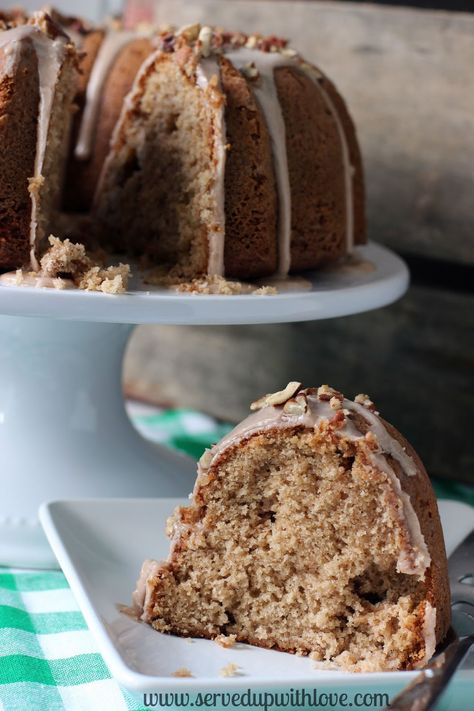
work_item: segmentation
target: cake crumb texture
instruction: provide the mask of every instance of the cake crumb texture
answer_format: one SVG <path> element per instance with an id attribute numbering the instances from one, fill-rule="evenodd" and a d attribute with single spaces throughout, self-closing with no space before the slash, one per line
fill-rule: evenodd
<path id="1" fill-rule="evenodd" d="M 278 292 L 277 288 L 265 285 L 256 287 L 254 284 L 242 282 L 215 275 L 196 278 L 190 280 L 185 277 L 181 277 L 173 273 L 165 275 L 162 269 L 156 269 L 147 274 L 144 281 L 149 284 L 160 287 L 173 289 L 179 293 L 199 294 L 234 295 L 244 294 L 265 295 L 276 295 Z"/>
<path id="2" fill-rule="evenodd" d="M 220 670 L 219 674 L 223 677 L 233 677 L 238 675 L 239 673 L 239 666 L 235 663 L 230 662 L 230 663 L 226 665 Z"/>
<path id="3" fill-rule="evenodd" d="M 281 391 L 262 397 L 253 404 L 253 414 L 220 443 L 203 455 L 190 507 L 179 507 L 169 521 L 168 533 L 173 543 L 168 561 L 156 563 L 143 586 L 142 618 L 160 632 L 213 639 L 220 643 L 226 639 L 312 657 L 316 662 L 352 671 L 391 671 L 419 668 L 433 655 L 435 644 L 443 639 L 450 623 L 449 590 L 443 539 L 435 498 L 423 465 L 406 440 L 376 414 L 374 403 L 367 395 L 352 402 L 330 386 L 305 389 L 296 380 Z"/>
<path id="4" fill-rule="evenodd" d="M 193 675 L 189 669 L 185 667 L 183 667 L 178 669 L 174 672 L 172 674 L 173 677 L 182 678 L 188 678 L 193 677 Z"/>
<path id="5" fill-rule="evenodd" d="M 214 640 L 218 645 L 226 649 L 231 648 L 235 645 L 236 641 L 236 637 L 235 633 L 230 635 L 218 635 Z"/>
<path id="6" fill-rule="evenodd" d="M 130 273 L 130 265 L 121 263 L 114 266 L 105 266 L 99 262 L 99 257 L 88 254 L 84 245 L 79 243 L 73 243 L 68 239 L 62 240 L 52 235 L 48 238 L 50 246 L 41 259 L 39 276 L 52 278 L 54 287 L 60 289 L 65 288 L 67 283 L 64 279 L 70 279 L 80 289 L 90 291 L 98 291 L 109 294 L 120 294 L 126 292 Z"/>

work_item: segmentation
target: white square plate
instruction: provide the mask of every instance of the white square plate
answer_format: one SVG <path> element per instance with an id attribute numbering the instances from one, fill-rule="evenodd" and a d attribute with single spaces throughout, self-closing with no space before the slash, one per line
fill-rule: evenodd
<path id="1" fill-rule="evenodd" d="M 196 639 L 192 641 L 160 633 L 118 611 L 117 604 L 129 604 L 142 562 L 145 558 L 166 558 L 170 544 L 164 533 L 166 519 L 177 505 L 184 501 L 176 499 L 93 499 L 87 500 L 57 501 L 43 505 L 40 510 L 41 523 L 107 665 L 118 682 L 128 689 L 139 691 L 170 691 L 184 688 L 188 691 L 231 689 L 301 687 L 324 689 L 341 687 L 346 692 L 349 687 L 383 689 L 392 694 L 413 678 L 414 672 L 358 674 L 317 670 L 311 659 L 240 644 L 225 650 L 212 641 Z M 439 501 L 448 555 L 474 526 L 474 508 L 454 501 Z M 229 663 L 238 664 L 239 675 L 231 677 L 221 677 L 221 669 Z M 193 678 L 176 678 L 172 674 L 184 666 L 192 672 Z M 461 674 L 474 683 L 474 673 L 469 670 Z"/>

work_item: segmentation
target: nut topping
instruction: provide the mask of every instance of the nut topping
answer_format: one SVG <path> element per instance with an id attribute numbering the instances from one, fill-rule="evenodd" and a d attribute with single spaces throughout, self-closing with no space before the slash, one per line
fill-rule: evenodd
<path id="1" fill-rule="evenodd" d="M 329 401 L 333 398 L 335 398 L 342 402 L 344 398 L 343 394 L 331 387 L 326 384 L 322 384 L 317 390 L 317 394 L 318 398 L 322 401 Z"/>
<path id="2" fill-rule="evenodd" d="M 370 449 L 375 452 L 380 451 L 380 448 L 378 440 L 376 436 L 373 432 L 369 430 L 369 431 L 366 432 L 365 436 L 365 440 L 369 448 Z"/>
<path id="3" fill-rule="evenodd" d="M 298 392 L 302 384 L 298 382 L 293 381 L 288 384 L 284 390 L 273 393 L 267 394 L 258 400 L 252 403 L 250 406 L 251 411 L 259 410 L 267 406 L 275 406 L 284 404 Z"/>
<path id="4" fill-rule="evenodd" d="M 189 24 L 182 27 L 176 32 L 177 36 L 183 36 L 188 42 L 192 42 L 198 39 L 201 28 L 201 26 L 198 22 L 194 24 Z"/>
<path id="5" fill-rule="evenodd" d="M 200 459 L 199 460 L 199 465 L 202 469 L 206 469 L 209 468 L 211 462 L 213 457 L 212 458 L 211 450 L 206 448 Z"/>
<path id="6" fill-rule="evenodd" d="M 377 414 L 379 414 L 376 410 L 374 402 L 371 399 L 367 394 L 359 394 L 354 398 L 354 402 L 360 404 L 366 408 Z"/>
<path id="7" fill-rule="evenodd" d="M 331 408 L 335 410 L 340 410 L 342 407 L 342 402 L 340 398 L 334 396 L 330 398 L 329 403 Z"/>
<path id="8" fill-rule="evenodd" d="M 255 62 L 249 62 L 241 68 L 241 73 L 246 77 L 249 79 L 254 79 L 258 78 L 259 74 L 259 72 L 257 68 L 254 63 Z"/>
<path id="9" fill-rule="evenodd" d="M 202 56 L 206 58 L 210 55 L 211 51 L 212 29 L 210 26 L 205 26 L 200 29 L 198 37 L 198 41 L 200 49 Z"/>
<path id="10" fill-rule="evenodd" d="M 286 57 L 291 58 L 295 58 L 298 54 L 298 52 L 292 48 L 284 47 L 285 48 L 281 49 L 281 54 Z"/>
<path id="11" fill-rule="evenodd" d="M 300 394 L 294 398 L 288 400 L 283 407 L 284 413 L 295 416 L 301 416 L 305 414 L 308 408 L 307 400 L 304 395 Z"/>
<path id="12" fill-rule="evenodd" d="M 341 409 L 336 411 L 332 418 L 329 421 L 329 425 L 334 429 L 339 429 L 344 426 L 346 421 L 346 417 Z"/>

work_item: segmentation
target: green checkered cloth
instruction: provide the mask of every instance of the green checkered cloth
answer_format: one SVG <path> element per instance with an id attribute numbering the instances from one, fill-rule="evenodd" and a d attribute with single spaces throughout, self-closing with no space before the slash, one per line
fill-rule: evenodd
<path id="1" fill-rule="evenodd" d="M 86 625 L 62 572 L 52 571 L 39 572 L 0 567 L 0 711 L 120 711 L 143 709 L 143 695 L 132 694 L 121 688 L 111 676 Z M 159 411 L 131 403 L 129 411 L 138 428 L 145 436 L 183 451 L 198 458 L 204 449 L 224 435 L 230 428 L 202 414 L 188 410 Z M 437 493 L 445 497 L 464 500 L 474 504 L 474 489 L 460 485 L 439 484 Z"/>
<path id="2" fill-rule="evenodd" d="M 37 571 L 0 567 L 0 711 L 122 711 L 143 709 L 143 695 L 130 693 L 120 687 L 112 677 L 101 656 L 62 572 L 54 571 Z M 205 449 L 222 437 L 230 428 L 201 413 L 183 409 L 163 411 L 129 402 L 128 411 L 143 436 L 183 451 L 197 459 Z"/>

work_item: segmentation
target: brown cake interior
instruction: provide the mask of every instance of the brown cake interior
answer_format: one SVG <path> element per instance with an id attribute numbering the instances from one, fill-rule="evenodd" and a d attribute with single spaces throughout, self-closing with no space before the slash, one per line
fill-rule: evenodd
<path id="1" fill-rule="evenodd" d="M 211 468 L 208 482 L 200 481 L 196 505 L 177 513 L 175 533 L 182 536 L 168 563 L 159 572 L 160 583 L 156 586 L 150 611 L 155 628 L 187 635 L 214 637 L 219 634 L 236 634 L 238 639 L 258 645 L 309 654 L 317 660 L 331 661 L 354 670 L 410 668 L 424 656 L 424 637 L 419 625 L 424 613 L 425 585 L 418 576 L 397 573 L 397 561 L 404 532 L 394 516 L 393 492 L 383 471 L 369 470 L 362 454 L 348 444 L 335 448 L 319 432 L 274 432 L 254 436 L 245 447 L 234 448 L 220 461 L 218 474 Z"/>
<path id="2" fill-rule="evenodd" d="M 208 92 L 201 90 L 183 74 L 177 64 L 165 56 L 156 59 L 161 65 L 159 72 L 150 70 L 142 79 L 142 95 L 129 120 L 124 123 L 122 133 L 115 139 L 118 150 L 109 166 L 109 179 L 113 182 L 99 210 L 99 216 L 106 219 L 107 225 L 120 247 L 131 253 L 148 255 L 168 267 L 177 266 L 181 273 L 206 273 L 208 258 L 208 220 L 214 207 L 210 189 L 214 181 L 212 120 L 210 115 L 215 109 L 209 101 Z"/>

